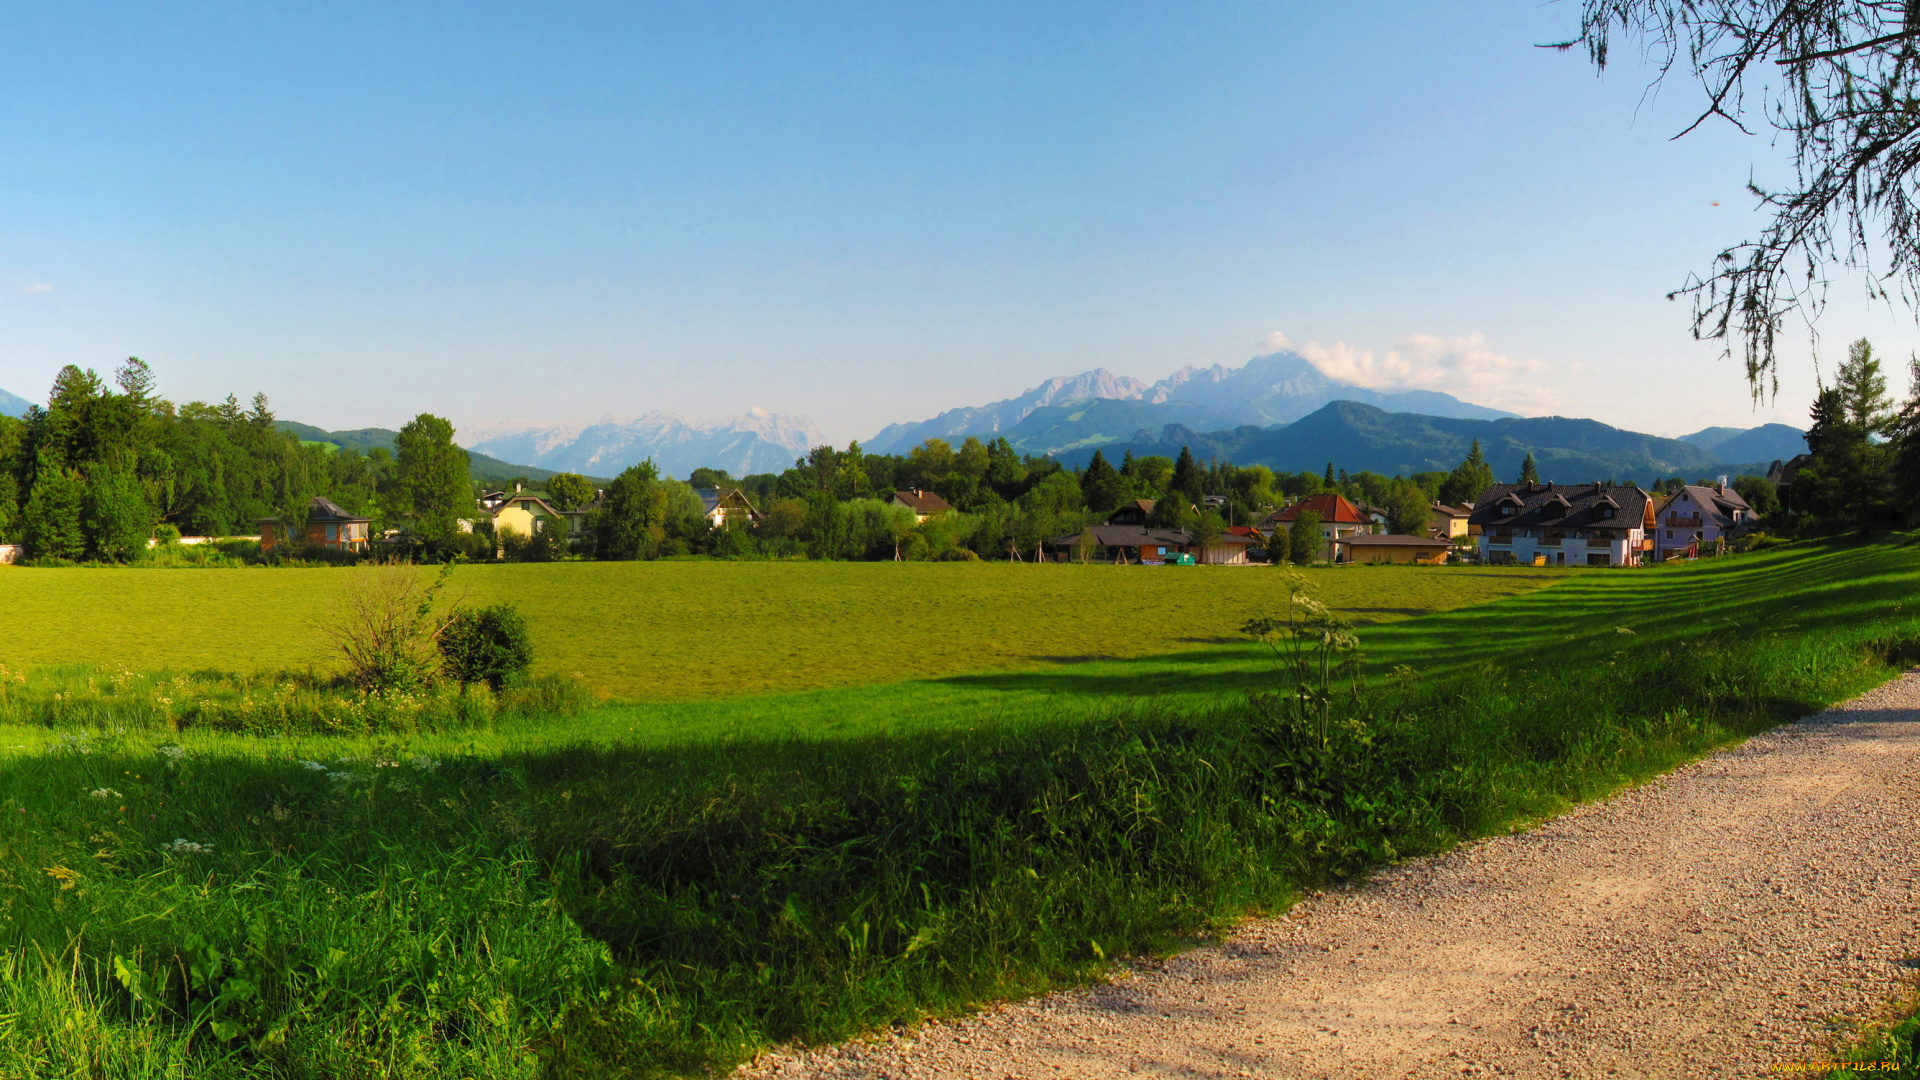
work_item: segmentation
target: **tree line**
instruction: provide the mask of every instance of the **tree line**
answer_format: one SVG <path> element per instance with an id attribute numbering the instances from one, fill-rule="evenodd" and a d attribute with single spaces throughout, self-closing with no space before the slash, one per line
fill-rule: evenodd
<path id="1" fill-rule="evenodd" d="M 127 562 L 143 553 L 158 529 L 216 537 L 256 533 L 261 518 L 278 518 L 294 536 L 303 531 L 313 497 L 323 494 L 351 514 L 373 518 L 377 528 L 402 528 L 425 543 L 448 544 L 474 503 L 466 453 L 452 443 L 452 424 L 424 413 L 401 430 L 394 454 L 378 448 L 366 453 L 306 442 L 275 428 L 273 414 L 263 394 L 244 407 L 232 395 L 218 405 L 197 401 L 178 406 L 156 394 L 153 371 L 138 358 L 129 358 L 108 382 L 91 370 L 68 365 L 55 378 L 45 407 L 34 406 L 23 419 L 0 417 L 0 543 L 21 544 L 30 558 Z"/>

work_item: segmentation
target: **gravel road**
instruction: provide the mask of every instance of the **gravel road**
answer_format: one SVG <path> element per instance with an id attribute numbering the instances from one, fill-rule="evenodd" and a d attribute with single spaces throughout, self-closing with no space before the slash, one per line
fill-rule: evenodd
<path id="1" fill-rule="evenodd" d="M 1316 894 L 1282 917 L 1248 923 L 1223 942 L 1129 970 L 1111 984 L 1012 1004 L 975 1017 L 810 1052 L 769 1054 L 742 1071 L 742 1077 L 941 1078 L 1177 1076 L 1374 1077 L 1488 1075 L 1527 1077 L 1702 1077 L 1780 1075 L 1772 1065 L 1824 1058 L 1834 1021 L 1872 1013 L 1920 974 L 1920 671 L 1831 710 L 1759 737 L 1606 801 L 1580 807 L 1530 832 L 1495 838 L 1386 870 L 1362 886 Z"/>

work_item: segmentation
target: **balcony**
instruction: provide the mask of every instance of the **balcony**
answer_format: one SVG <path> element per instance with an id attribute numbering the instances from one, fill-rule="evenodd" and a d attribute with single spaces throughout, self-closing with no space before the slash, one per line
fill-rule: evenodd
<path id="1" fill-rule="evenodd" d="M 1560 547 L 1563 543 L 1563 538 L 1555 536 L 1542 537 L 1538 542 L 1540 546 L 1555 547 Z"/>
<path id="2" fill-rule="evenodd" d="M 1664 527 L 1679 528 L 1699 528 L 1702 524 L 1702 517 L 1697 513 L 1687 518 L 1676 514 L 1670 514 L 1664 521 Z"/>
<path id="3" fill-rule="evenodd" d="M 1584 542 L 1588 548 L 1609 548 L 1613 545 L 1615 541 L 1609 538 L 1589 538 Z"/>

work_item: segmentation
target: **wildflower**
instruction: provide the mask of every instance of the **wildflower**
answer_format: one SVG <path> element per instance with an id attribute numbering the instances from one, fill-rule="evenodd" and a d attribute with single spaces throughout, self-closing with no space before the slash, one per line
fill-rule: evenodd
<path id="1" fill-rule="evenodd" d="M 184 758 L 186 751 L 178 745 L 169 744 L 157 747 L 157 752 L 166 757 L 170 766 L 174 765 Z"/>
<path id="2" fill-rule="evenodd" d="M 303 760 L 299 762 L 302 767 L 311 771 L 328 771 L 326 766 L 321 764 L 316 761 L 307 760 Z"/>
<path id="3" fill-rule="evenodd" d="M 110 788 L 102 787 L 93 790 L 89 793 L 91 797 L 101 799 L 122 797 L 120 792 Z"/>
<path id="4" fill-rule="evenodd" d="M 409 763 L 418 771 L 431 772 L 440 767 L 442 763 L 438 760 L 426 755 L 418 755 L 409 759 Z"/>
<path id="5" fill-rule="evenodd" d="M 159 848 L 164 852 L 174 854 L 213 854 L 214 846 L 211 842 L 203 843 L 190 841 L 183 838 L 177 838 L 170 843 L 162 843 Z"/>

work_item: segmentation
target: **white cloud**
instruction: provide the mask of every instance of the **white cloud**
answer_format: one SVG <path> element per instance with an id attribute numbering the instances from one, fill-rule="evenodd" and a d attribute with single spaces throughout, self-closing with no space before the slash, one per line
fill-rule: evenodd
<path id="1" fill-rule="evenodd" d="M 42 283 L 32 283 L 23 287 L 22 291 L 30 295 L 34 295 L 48 293 L 54 291 L 54 287 L 50 285 Z"/>
<path id="2" fill-rule="evenodd" d="M 1328 376 L 1365 387 L 1390 390 L 1419 389 L 1449 393 L 1473 402 L 1530 414 L 1550 411 L 1561 403 L 1561 394 L 1538 383 L 1537 378 L 1551 366 L 1537 359 L 1511 357 L 1494 351 L 1479 332 L 1453 338 L 1421 333 L 1408 336 L 1387 350 L 1379 351 L 1339 342 L 1329 346 L 1314 342 L 1297 345 L 1278 331 L 1266 335 L 1259 344 L 1267 353 L 1291 348 Z"/>

